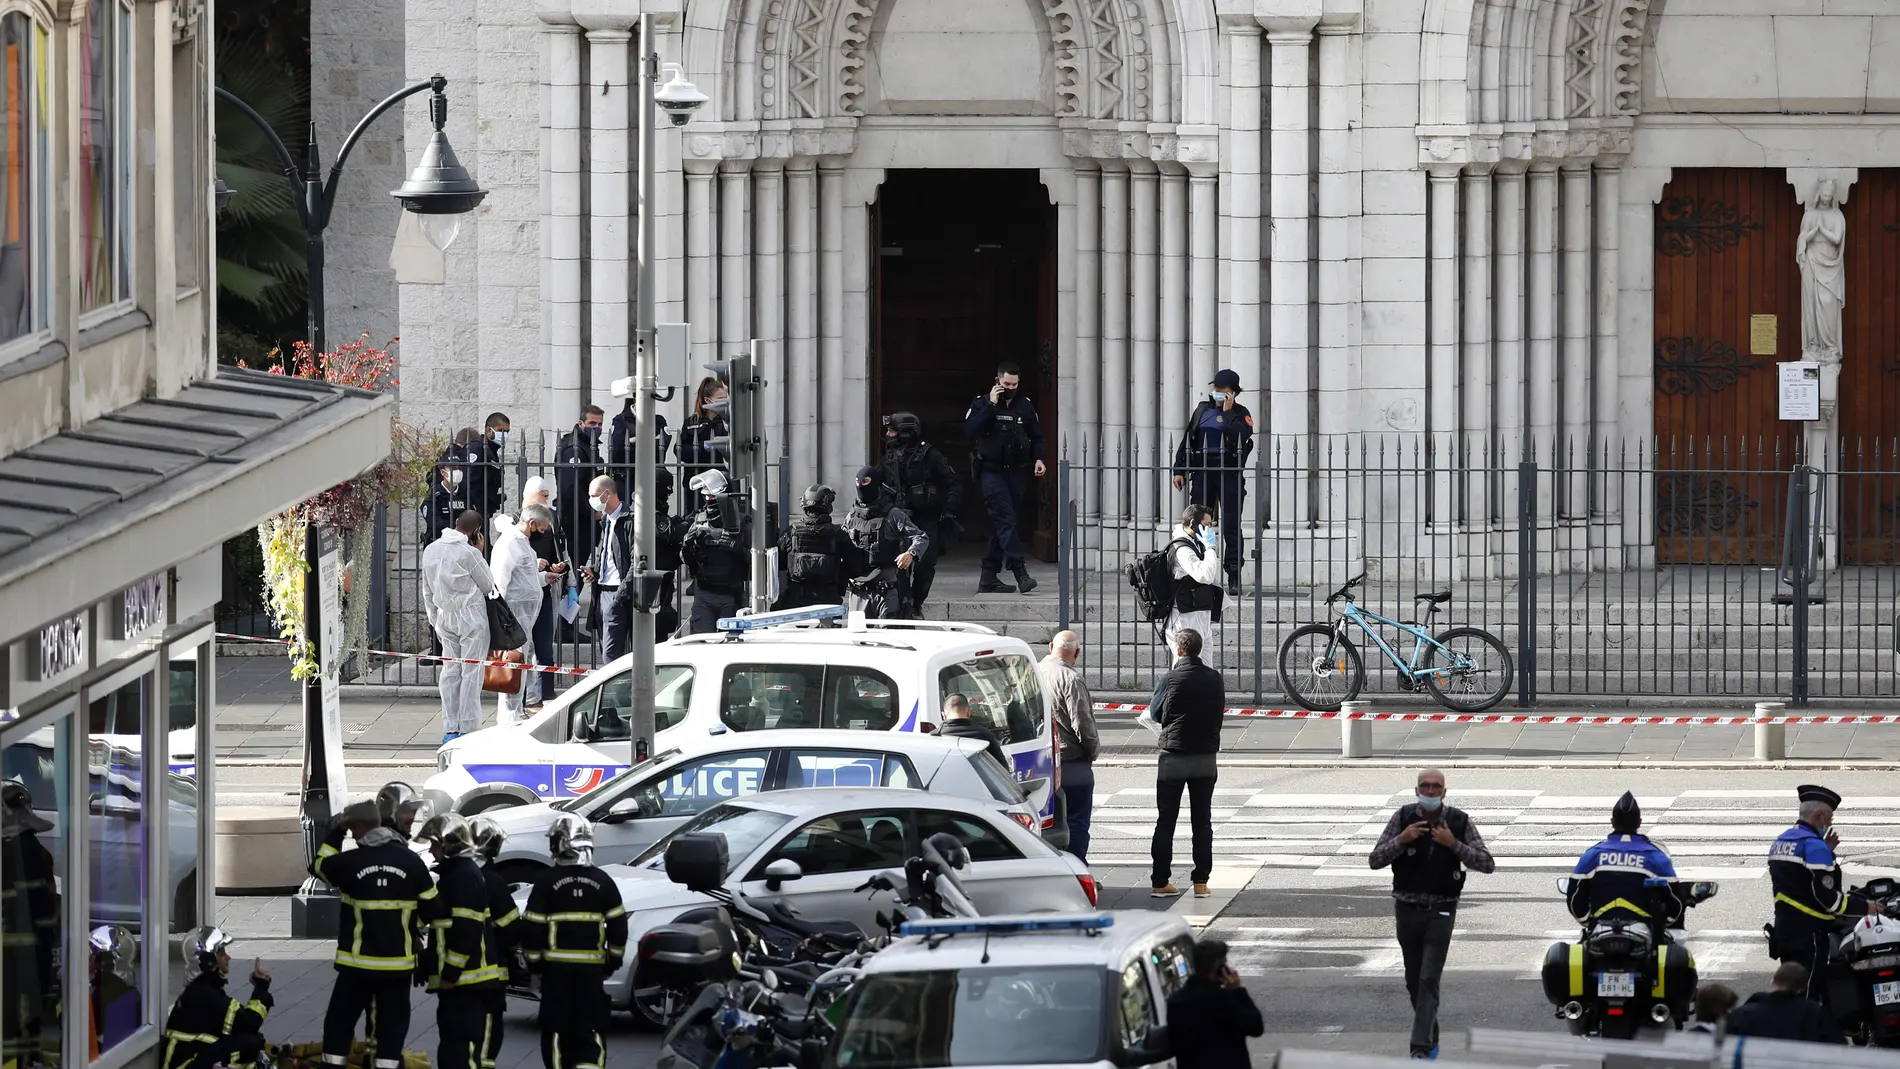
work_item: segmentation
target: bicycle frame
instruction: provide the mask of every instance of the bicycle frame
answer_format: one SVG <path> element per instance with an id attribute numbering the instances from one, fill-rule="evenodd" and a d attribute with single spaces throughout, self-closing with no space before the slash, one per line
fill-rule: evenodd
<path id="1" fill-rule="evenodd" d="M 1394 620 L 1361 608 L 1349 599 L 1340 611 L 1339 620 L 1334 630 L 1336 637 L 1343 636 L 1347 623 L 1355 625 L 1383 654 L 1392 666 L 1414 682 L 1429 676 L 1446 676 L 1469 667 L 1469 658 L 1446 647 L 1417 625 Z M 1416 640 L 1410 661 L 1404 660 L 1373 628 L 1373 623 L 1392 627 L 1409 634 Z M 1421 669 L 1419 665 L 1428 647 L 1445 653 L 1448 663 L 1429 669 Z"/>

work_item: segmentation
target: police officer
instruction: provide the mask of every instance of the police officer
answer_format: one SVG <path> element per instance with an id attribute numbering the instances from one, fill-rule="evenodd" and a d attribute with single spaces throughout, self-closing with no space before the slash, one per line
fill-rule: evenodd
<path id="1" fill-rule="evenodd" d="M 632 466 L 640 454 L 635 431 L 637 420 L 634 398 L 628 396 L 621 412 L 613 418 L 609 434 L 609 465 L 621 498 L 632 501 Z M 675 477 L 663 462 L 670 435 L 665 417 L 656 412 L 654 430 L 651 436 L 653 451 L 649 455 L 656 468 L 656 484 L 663 494 L 671 494 Z"/>
<path id="2" fill-rule="evenodd" d="M 1229 595 L 1238 596 L 1241 570 L 1241 528 L 1244 470 L 1253 449 L 1253 418 L 1247 408 L 1235 401 L 1241 387 L 1238 373 L 1224 368 L 1216 373 L 1208 399 L 1199 402 L 1190 418 L 1185 436 L 1178 442 L 1173 461 L 1173 487 L 1189 489 L 1189 501 L 1213 508 L 1218 516 Z"/>
<path id="3" fill-rule="evenodd" d="M 0 1038 L 6 1065 L 25 1067 L 48 1060 L 44 1042 L 48 1031 L 58 1033 L 57 978 L 54 971 L 55 949 L 61 943 L 61 910 L 54 857 L 36 835 L 53 830 L 53 824 L 35 812 L 30 789 L 16 780 L 0 784 L 0 807 L 3 811 L 4 863 L 0 865 L 0 904 L 5 922 L 3 1023 Z"/>
<path id="4" fill-rule="evenodd" d="M 444 457 L 436 465 L 437 481 L 430 498 L 422 508 L 422 521 L 420 531 L 421 545 L 425 548 L 439 537 L 442 532 L 453 527 L 457 516 L 469 509 L 469 499 L 464 489 L 465 467 Z"/>
<path id="5" fill-rule="evenodd" d="M 1818 785 L 1798 785 L 1799 822 L 1779 836 L 1771 848 L 1767 862 L 1774 896 L 1774 921 L 1770 938 L 1771 953 L 1784 963 L 1793 962 L 1803 965 L 1809 973 L 1808 997 L 1826 1003 L 1826 976 L 1831 934 L 1841 918 L 1883 913 L 1880 902 L 1848 893 L 1834 852 L 1840 840 L 1830 826 L 1842 797 Z"/>
<path id="6" fill-rule="evenodd" d="M 309 871 L 339 892 L 341 899 L 335 967 L 337 976 L 323 1024 L 322 1059 L 325 1065 L 344 1066 L 350 1053 L 357 1020 L 368 1010 L 374 1014 L 375 1069 L 399 1069 L 410 1020 L 409 988 L 417 966 L 416 922 L 418 910 L 438 897 L 425 864 L 398 832 L 383 826 L 376 802 L 364 801 L 350 804 L 325 838 Z M 345 833 L 354 837 L 358 848 L 344 853 L 342 848 Z"/>
<path id="7" fill-rule="evenodd" d="M 573 560 L 585 561 L 591 557 L 598 524 L 587 504 L 588 487 L 602 472 L 601 438 L 603 433 L 604 410 L 589 403 L 582 408 L 581 417 L 573 429 L 557 440 L 555 462 L 556 509 L 560 527 L 565 536 Z"/>
<path id="8" fill-rule="evenodd" d="M 1639 831 L 1643 816 L 1634 794 L 1626 791 L 1612 807 L 1612 835 L 1583 852 L 1572 874 L 1565 900 L 1571 914 L 1583 923 L 1599 919 L 1646 921 L 1666 928 L 1681 918 L 1682 906 L 1671 890 L 1646 887 L 1649 878 L 1676 879 L 1676 871 L 1668 852 Z"/>
<path id="9" fill-rule="evenodd" d="M 664 573 L 660 595 L 660 606 L 656 612 L 656 634 L 658 642 L 671 638 L 680 627 L 680 616 L 677 606 L 677 574 L 683 563 L 683 549 L 685 536 L 692 523 L 691 517 L 676 517 L 671 514 L 671 501 L 675 486 L 669 472 L 658 485 L 656 509 L 655 557 L 651 567 Z"/>
<path id="10" fill-rule="evenodd" d="M 1043 437 L 1033 404 L 1019 393 L 1020 368 L 1012 362 L 999 363 L 995 380 L 988 392 L 974 398 L 965 414 L 965 434 L 973 440 L 973 458 L 984 503 L 992 528 L 982 565 L 979 593 L 1012 592 L 1028 593 L 1038 585 L 1025 568 L 1024 549 L 1016 529 L 1028 488 L 1031 470 L 1037 478 L 1045 474 Z M 1005 565 L 1013 572 L 1018 584 L 1013 588 L 999 581 L 998 574 Z"/>
<path id="11" fill-rule="evenodd" d="M 619 890 L 611 878 L 592 864 L 593 843 L 590 824 L 575 813 L 558 816 L 547 832 L 554 866 L 535 877 L 524 916 L 523 944 L 530 968 L 540 974 L 542 1055 L 546 1069 L 571 1069 L 602 1066 L 604 1050 L 600 1035 L 610 1012 L 603 982 L 619 970 L 626 952 L 628 925 Z"/>
<path id="12" fill-rule="evenodd" d="M 750 572 L 749 549 L 752 518 L 742 497 L 731 499 L 737 510 L 726 504 L 728 484 L 724 471 L 714 468 L 695 475 L 688 486 L 705 497 L 707 505 L 698 512 L 685 537 L 681 556 L 696 584 L 688 634 L 714 633 L 719 618 L 734 615 L 742 602 Z"/>
<path id="13" fill-rule="evenodd" d="M 958 529 L 961 487 L 954 468 L 941 451 L 923 439 L 922 421 L 911 412 L 896 412 L 884 418 L 886 448 L 882 463 L 900 506 L 929 539 L 930 548 L 910 570 L 912 610 L 920 616 L 933 582 L 936 564 L 952 540 L 949 535 Z"/>
<path id="14" fill-rule="evenodd" d="M 483 434 L 464 445 L 467 475 L 464 482 L 469 502 L 468 507 L 480 513 L 485 521 L 501 509 L 505 502 L 502 456 L 511 435 L 511 421 L 505 413 L 496 410 L 485 419 Z"/>
<path id="15" fill-rule="evenodd" d="M 474 836 L 464 816 L 448 813 L 430 818 L 416 838 L 428 844 L 437 863 L 437 897 L 426 910 L 436 967 L 427 984 L 438 997 L 439 1064 L 445 1069 L 478 1069 L 487 1053 L 493 996 L 505 993 L 506 972 L 491 925 L 490 892 L 478 860 Z"/>
<path id="16" fill-rule="evenodd" d="M 507 838 L 506 832 L 494 819 L 484 816 L 474 816 L 468 822 L 487 889 L 490 919 L 490 961 L 502 964 L 506 976 L 520 940 L 522 927 L 509 884 L 496 869 L 495 861 Z M 487 1042 L 481 1062 L 483 1069 L 494 1069 L 504 1033 L 504 1016 L 507 998 L 505 985 L 497 984 L 488 996 Z"/>
<path id="17" fill-rule="evenodd" d="M 806 487 L 800 500 L 802 517 L 779 535 L 779 558 L 786 562 L 788 583 L 773 609 L 790 609 L 813 605 L 840 605 L 846 602 L 848 580 L 869 570 L 868 557 L 854 543 L 849 533 L 832 521 L 836 492 L 823 484 Z"/>
<path id="18" fill-rule="evenodd" d="M 170 1010 L 165 1023 L 165 1051 L 162 1069 L 206 1069 L 221 1064 L 236 1068 L 255 1065 L 259 1054 L 266 1048 L 260 1030 L 274 1001 L 270 992 L 271 974 L 258 962 L 249 976 L 252 987 L 249 1000 L 240 1000 L 226 992 L 232 938 L 218 928 L 207 926 L 191 931 L 181 946 L 189 980 Z"/>
<path id="19" fill-rule="evenodd" d="M 886 480 L 885 469 L 867 466 L 859 469 L 856 479 L 856 502 L 844 526 L 853 544 L 867 559 L 865 568 L 851 581 L 850 588 L 859 601 L 858 607 L 874 618 L 905 619 L 915 615 L 910 596 L 911 569 L 929 553 L 931 539 L 896 503 L 896 493 Z"/>

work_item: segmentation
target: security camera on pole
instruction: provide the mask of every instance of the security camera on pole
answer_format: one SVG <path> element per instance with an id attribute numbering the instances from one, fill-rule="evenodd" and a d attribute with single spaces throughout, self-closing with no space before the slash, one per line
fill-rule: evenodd
<path id="1" fill-rule="evenodd" d="M 653 15 L 640 16 L 639 139 L 636 338 L 637 346 L 634 389 L 637 440 L 656 452 L 659 447 L 649 429 L 654 426 L 656 393 L 659 389 L 655 292 L 655 244 L 656 104 L 675 127 L 683 127 L 707 98 L 684 75 L 679 65 L 667 65 L 670 78 L 660 87 L 661 66 L 655 44 Z M 649 758 L 657 728 L 654 711 L 654 614 L 658 599 L 659 573 L 649 569 L 655 555 L 657 506 L 656 481 L 657 455 L 642 455 L 635 464 L 633 513 L 636 565 L 639 582 L 633 598 L 631 695 L 634 762 Z"/>
<path id="2" fill-rule="evenodd" d="M 766 498 L 766 446 L 759 411 L 759 392 L 767 385 L 757 374 L 757 340 L 749 344 L 749 351 L 704 366 L 727 383 L 728 397 L 706 403 L 709 409 L 725 412 L 729 434 L 709 439 L 708 446 L 724 459 L 728 478 L 746 504 L 751 519 L 749 552 L 750 559 L 749 604 L 754 613 L 770 609 L 772 569 L 768 549 L 768 520 Z"/>

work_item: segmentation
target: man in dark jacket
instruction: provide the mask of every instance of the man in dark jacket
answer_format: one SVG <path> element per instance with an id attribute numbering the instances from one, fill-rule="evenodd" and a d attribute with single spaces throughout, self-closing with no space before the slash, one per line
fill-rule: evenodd
<path id="1" fill-rule="evenodd" d="M 782 531 L 778 540 L 780 558 L 787 570 L 788 584 L 772 607 L 776 610 L 847 603 L 849 580 L 869 570 L 869 559 L 852 541 L 849 533 L 832 521 L 836 492 L 826 485 L 807 486 L 800 500 L 802 517 Z"/>
<path id="2" fill-rule="evenodd" d="M 1171 1050 L 1177 1069 L 1246 1069 L 1252 1064 L 1245 1040 L 1264 1035 L 1264 1022 L 1260 1011 L 1228 962 L 1228 945 L 1220 939 L 1202 938 L 1194 947 L 1194 973 L 1167 1001 L 1167 1025 Z"/>
<path id="3" fill-rule="evenodd" d="M 1009 770 L 1010 763 L 993 731 L 986 725 L 973 719 L 967 697 L 960 693 L 953 693 L 946 696 L 942 713 L 942 722 L 937 733 L 944 736 L 981 739 L 987 743 L 987 751 Z"/>
<path id="4" fill-rule="evenodd" d="M 1201 662 L 1202 636 L 1192 628 L 1183 628 L 1172 635 L 1176 662 L 1157 688 L 1155 699 L 1138 721 L 1158 735 L 1157 800 L 1158 820 L 1151 844 L 1153 867 L 1150 892 L 1154 898 L 1174 898 L 1183 892 L 1171 882 L 1174 836 L 1183 789 L 1188 793 L 1191 811 L 1193 865 L 1191 876 L 1195 898 L 1211 897 L 1207 882 L 1212 870 L 1212 797 L 1218 775 L 1217 762 L 1225 706 L 1224 681 L 1219 673 Z"/>
<path id="5" fill-rule="evenodd" d="M 258 963 L 250 974 L 251 997 L 244 1001 L 226 991 L 232 939 L 217 927 L 201 927 L 188 935 L 185 948 L 189 972 L 195 972 L 170 1010 L 166 1022 L 163 1069 L 208 1069 L 218 1063 L 236 1068 L 254 1065 L 265 1046 L 260 1030 L 274 1001 L 269 989 L 271 974 Z"/>
<path id="6" fill-rule="evenodd" d="M 881 463 L 896 494 L 897 503 L 928 538 L 928 549 L 910 571 L 912 610 L 920 617 L 933 582 L 937 564 L 958 528 L 962 484 L 948 458 L 933 445 L 923 440 L 923 423 L 914 413 L 900 411 L 884 417 L 885 451 Z"/>
<path id="7" fill-rule="evenodd" d="M 1785 962 L 1779 966 L 1772 978 L 1772 991 L 1755 993 L 1742 1005 L 1729 1012 L 1726 1021 L 1726 1031 L 1731 1035 L 1783 1040 L 1840 1044 L 1846 1041 L 1832 1013 L 1825 1006 L 1805 996 L 1809 983 L 1808 969 L 1796 962 Z"/>
<path id="8" fill-rule="evenodd" d="M 572 430 L 557 441 L 555 479 L 556 489 L 555 500 L 559 525 L 566 538 L 571 559 L 583 562 L 591 558 L 599 523 L 587 504 L 590 483 L 602 473 L 601 437 L 603 432 L 604 412 L 600 407 L 590 404 L 583 407 L 581 418 Z"/>

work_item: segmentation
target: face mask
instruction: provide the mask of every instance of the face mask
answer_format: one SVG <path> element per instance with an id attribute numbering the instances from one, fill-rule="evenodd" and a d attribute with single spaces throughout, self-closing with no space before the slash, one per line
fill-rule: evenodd
<path id="1" fill-rule="evenodd" d="M 589 504 L 593 511 L 597 513 L 603 513 L 607 510 L 604 500 L 598 496 L 590 495 L 588 499 Z"/>
<path id="2" fill-rule="evenodd" d="M 493 433 L 493 440 L 498 447 L 505 447 L 509 437 L 509 431 L 505 430 L 498 430 Z"/>
<path id="3" fill-rule="evenodd" d="M 598 426 L 591 426 L 581 428 L 583 436 L 590 441 L 597 442 L 601 436 L 602 432 L 602 428 Z"/>
<path id="4" fill-rule="evenodd" d="M 1418 793 L 1417 800 L 1422 811 L 1429 813 L 1435 813 L 1441 808 L 1443 800 L 1441 796 L 1428 796 Z"/>
<path id="5" fill-rule="evenodd" d="M 1017 391 L 1010 388 L 1004 388 L 999 392 L 998 399 L 998 404 L 1007 404 L 1012 401 Z"/>
<path id="6" fill-rule="evenodd" d="M 1200 530 L 1200 537 L 1207 546 L 1211 547 L 1216 545 L 1218 541 L 1218 532 L 1217 528 L 1203 526 Z"/>
<path id="7" fill-rule="evenodd" d="M 1227 399 L 1227 395 L 1224 392 L 1214 391 L 1209 394 L 1211 403 L 1217 406 L 1223 405 Z"/>
<path id="8" fill-rule="evenodd" d="M 464 472 L 459 469 L 451 469 L 450 474 L 450 487 L 458 487 L 462 484 L 464 477 Z"/>

